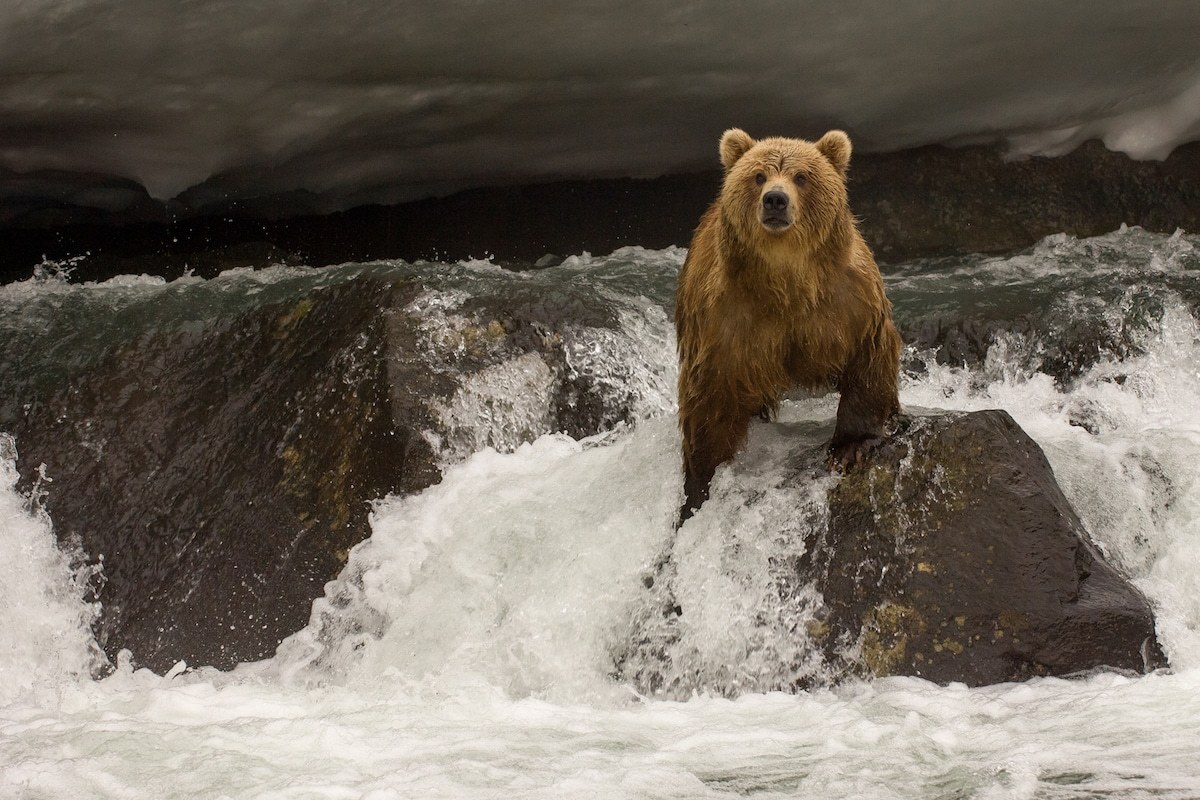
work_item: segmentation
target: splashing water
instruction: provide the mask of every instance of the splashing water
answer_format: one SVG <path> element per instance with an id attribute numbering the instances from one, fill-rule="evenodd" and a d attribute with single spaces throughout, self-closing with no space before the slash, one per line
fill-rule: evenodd
<path id="1" fill-rule="evenodd" d="M 87 570 L 73 568 L 70 556 L 56 547 L 48 518 L 35 503 L 17 494 L 16 446 L 11 436 L 0 434 L 0 547 L 4 548 L 0 564 L 0 584 L 3 588 L 0 611 L 0 704 L 12 703 L 24 697 L 49 698 L 60 685 L 85 678 L 98 663 L 99 652 L 88 631 L 97 609 L 83 599 L 91 575 Z"/>
<path id="2" fill-rule="evenodd" d="M 671 541 L 681 482 L 668 364 L 650 364 L 645 420 L 584 441 L 548 434 L 503 453 L 486 446 L 447 469 L 443 482 L 417 495 L 377 501 L 370 539 L 355 548 L 346 569 L 314 605 L 310 625 L 283 644 L 275 658 L 224 674 L 204 667 L 160 676 L 122 664 L 104 680 L 91 679 L 86 627 L 92 613 L 47 521 L 14 492 L 10 453 L 0 483 L 4 658 L 0 705 L 0 795 L 32 798 L 87 797 L 654 798 L 784 797 L 959 798 L 1195 798 L 1200 791 L 1200 515 L 1200 334 L 1195 239 L 1123 231 L 1091 241 L 1056 237 L 1013 257 L 905 265 L 888 279 L 900 321 L 954 310 L 954 296 L 979 319 L 1000 321 L 977 360 L 911 349 L 901 396 L 905 405 L 959 409 L 1003 407 L 1038 441 L 1099 546 L 1152 599 L 1173 670 L 1136 679 L 1108 674 L 970 689 L 898 677 L 787 694 L 788 678 L 814 667 L 792 631 L 804 629 L 809 607 L 772 608 L 773 565 L 797 552 L 797 539 L 778 523 L 790 511 L 774 505 L 789 436 L 820 435 L 836 408 L 834 397 L 789 400 L 778 423 L 756 425 L 739 460 L 718 473 L 711 503 L 678 533 L 674 585 L 690 609 L 685 627 L 645 624 L 663 602 L 649 577 Z M 660 309 L 634 316 L 669 346 L 669 290 L 679 253 L 623 253 L 620 276 L 603 273 L 620 302 Z M 670 653 L 674 700 L 640 697 L 615 666 L 633 631 Z M 1042 357 L 1073 321 L 1104 318 L 1093 355 L 1051 375 Z M 558 276 L 579 281 L 602 260 L 576 259 Z M 822 480 L 811 485 L 811 516 L 821 514 Z M 533 279 L 550 285 L 557 276 L 549 269 Z M 492 280 L 482 269 L 463 280 Z"/>

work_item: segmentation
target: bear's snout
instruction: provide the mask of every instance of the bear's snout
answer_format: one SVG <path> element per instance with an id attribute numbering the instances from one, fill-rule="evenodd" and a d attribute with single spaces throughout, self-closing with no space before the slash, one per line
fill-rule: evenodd
<path id="1" fill-rule="evenodd" d="M 789 204 L 789 199 L 786 193 L 779 189 L 775 189 L 766 193 L 763 197 L 764 212 L 781 212 L 786 210 Z"/>
<path id="2" fill-rule="evenodd" d="M 780 230 L 791 224 L 790 216 L 788 212 L 790 203 L 787 193 L 779 189 L 771 189 L 762 196 L 762 224 L 770 230 Z"/>

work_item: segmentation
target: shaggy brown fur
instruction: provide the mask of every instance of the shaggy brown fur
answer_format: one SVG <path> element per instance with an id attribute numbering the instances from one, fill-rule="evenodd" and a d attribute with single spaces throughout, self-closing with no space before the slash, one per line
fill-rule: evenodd
<path id="1" fill-rule="evenodd" d="M 816 142 L 774 137 L 757 141 L 737 128 L 724 133 L 719 150 L 725 173 L 721 194 L 701 219 L 679 277 L 675 317 L 680 366 L 678 388 L 686 494 L 681 523 L 707 499 L 709 484 L 717 466 L 732 457 L 744 439 L 751 416 L 774 414 L 785 392 L 797 385 L 814 389 L 835 387 L 841 394 L 830 452 L 831 468 L 849 469 L 881 437 L 888 419 L 897 412 L 900 342 L 876 263 L 849 210 L 845 181 L 851 150 L 850 140 L 842 131 L 831 131 Z"/>

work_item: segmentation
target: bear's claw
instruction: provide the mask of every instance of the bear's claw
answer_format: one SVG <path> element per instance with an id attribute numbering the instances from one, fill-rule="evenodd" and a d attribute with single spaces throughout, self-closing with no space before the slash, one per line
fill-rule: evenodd
<path id="1" fill-rule="evenodd" d="M 873 437 L 865 439 L 837 444 L 829 447 L 829 457 L 826 463 L 829 471 L 844 474 L 863 463 L 869 454 L 881 441 L 881 437 Z"/>

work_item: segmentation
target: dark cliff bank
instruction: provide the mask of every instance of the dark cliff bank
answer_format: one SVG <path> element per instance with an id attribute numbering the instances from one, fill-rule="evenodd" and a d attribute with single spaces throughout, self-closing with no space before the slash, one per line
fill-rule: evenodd
<path id="1" fill-rule="evenodd" d="M 226 204 L 188 204 L 188 192 L 169 204 L 154 202 L 136 182 L 100 176 L 0 174 L 0 282 L 27 278 L 44 258 L 56 262 L 84 256 L 73 265 L 75 280 L 95 280 L 129 272 L 176 276 L 187 270 L 208 277 L 230 268 L 282 263 L 317 265 L 390 258 L 440 260 L 491 257 L 502 263 L 532 264 L 547 254 L 606 253 L 624 245 L 686 246 L 698 218 L 717 192 L 721 173 L 714 171 L 647 179 L 580 180 L 525 186 L 482 188 L 394 206 L 364 206 L 334 213 L 317 213 L 325 201 L 318 195 L 294 194 Z M 1200 230 L 1200 142 L 1180 147 L 1165 161 L 1135 161 L 1091 141 L 1067 156 L 1009 161 L 994 147 L 928 147 L 893 153 L 855 155 L 851 170 L 852 204 L 880 261 L 888 264 L 915 257 L 1017 249 L 1057 231 L 1084 237 L 1110 231 L 1125 223 L 1155 231 Z"/>

